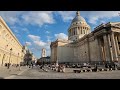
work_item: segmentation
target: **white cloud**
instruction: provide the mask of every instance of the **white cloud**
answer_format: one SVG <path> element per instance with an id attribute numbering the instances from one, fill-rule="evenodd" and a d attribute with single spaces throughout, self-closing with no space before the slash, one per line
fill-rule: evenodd
<path id="1" fill-rule="evenodd" d="M 21 24 L 25 25 L 26 24 L 36 25 L 41 26 L 44 24 L 52 24 L 56 21 L 54 19 L 53 12 L 51 11 L 0 11 L 0 17 L 1 15 L 4 19 L 6 21 L 10 24 L 13 25 L 17 23 L 20 25 Z M 110 18 L 119 16 L 120 12 L 120 11 L 81 11 L 80 13 L 83 17 L 88 19 L 88 22 L 92 24 L 96 24 L 96 22 L 100 19 L 106 18 L 110 19 Z M 58 11 L 57 14 L 61 15 L 62 18 L 64 22 L 71 20 L 72 20 L 75 16 L 76 11 Z"/>
<path id="2" fill-rule="evenodd" d="M 28 35 L 29 38 L 34 41 L 39 41 L 40 39 L 40 37 L 38 36 L 32 35 Z"/>
<path id="3" fill-rule="evenodd" d="M 40 53 L 40 52 L 42 48 L 46 48 L 47 52 L 47 55 L 50 55 L 50 42 L 45 42 L 40 39 L 40 36 L 30 35 L 27 36 L 32 40 L 32 50 L 36 50 L 35 51 Z M 50 38 L 50 37 L 49 36 L 49 38 Z"/>
<path id="4" fill-rule="evenodd" d="M 49 34 L 51 32 L 47 31 L 45 33 Z"/>
<path id="5" fill-rule="evenodd" d="M 58 14 L 60 14 L 64 22 L 66 22 L 73 19 L 75 16 L 75 11 L 58 11 Z"/>
<path id="6" fill-rule="evenodd" d="M 10 24 L 13 25 L 16 23 L 19 23 L 20 21 L 18 17 L 19 16 L 24 12 L 22 11 L 0 11 L 0 17 L 1 15 L 3 19 Z"/>
<path id="7" fill-rule="evenodd" d="M 21 29 L 28 34 L 29 34 L 29 30 L 26 28 Z"/>
<path id="8" fill-rule="evenodd" d="M 51 42 L 51 38 L 53 37 L 50 36 L 46 36 L 47 38 L 47 42 Z"/>
<path id="9" fill-rule="evenodd" d="M 68 40 L 68 36 L 67 35 L 63 33 L 58 33 L 60 34 L 55 34 L 56 39 L 61 39 Z"/>
<path id="10" fill-rule="evenodd" d="M 2 16 L 5 21 L 12 25 L 16 24 L 17 23 L 20 25 L 24 24 L 23 25 L 27 24 L 28 26 L 28 24 L 32 25 L 36 25 L 41 26 L 44 24 L 53 24 L 55 21 L 53 17 L 53 12 L 51 11 L 0 11 L 0 16 Z"/>
<path id="11" fill-rule="evenodd" d="M 114 17 L 118 17 L 120 12 L 120 11 L 81 11 L 82 14 L 80 15 L 85 17 L 88 18 L 88 22 L 92 24 L 96 24 L 98 20 L 102 20 L 103 21 L 102 19 L 110 19 Z"/>
<path id="12" fill-rule="evenodd" d="M 31 43 L 31 42 L 24 42 L 29 46 L 33 45 Z"/>
<path id="13" fill-rule="evenodd" d="M 43 12 L 45 11 L 31 11 L 27 13 L 23 15 L 22 14 L 22 18 L 25 22 L 24 23 L 33 25 L 37 25 L 42 26 L 44 24 L 53 24 L 54 23 L 53 14 L 52 13 L 54 12 L 48 11 Z"/>
<path id="14" fill-rule="evenodd" d="M 45 42 L 41 41 L 33 41 L 34 43 L 35 44 L 41 47 L 43 47 L 47 44 Z"/>
<path id="15" fill-rule="evenodd" d="M 110 19 L 114 17 L 118 17 L 120 15 L 120 11 L 80 11 L 81 16 L 88 19 L 88 22 L 92 24 L 96 24 L 98 20 L 105 19 Z M 62 18 L 64 22 L 71 20 L 75 17 L 76 12 L 74 11 L 58 11 L 58 14 L 61 15 Z"/>

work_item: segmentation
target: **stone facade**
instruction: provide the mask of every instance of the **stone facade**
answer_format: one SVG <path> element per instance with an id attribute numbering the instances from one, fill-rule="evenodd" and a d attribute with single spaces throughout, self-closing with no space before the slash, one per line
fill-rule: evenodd
<path id="1" fill-rule="evenodd" d="M 58 40 L 58 39 L 54 42 L 52 42 L 50 46 L 51 48 L 51 62 L 55 62 L 58 61 L 58 63 L 82 63 L 86 62 L 93 63 L 102 63 L 118 61 L 120 62 L 120 22 L 111 22 L 104 24 L 102 24 L 98 26 L 91 32 L 90 33 L 90 28 L 89 26 L 83 18 L 79 17 L 79 20 L 77 17 L 76 21 L 74 18 L 72 22 L 72 26 L 69 27 L 71 28 L 76 26 L 75 24 L 73 25 L 73 23 L 86 23 L 86 28 L 87 28 L 85 32 L 88 32 L 83 34 L 82 34 L 79 32 L 77 32 L 73 34 L 71 34 L 70 29 L 68 29 L 68 34 L 69 32 L 68 39 L 69 40 Z M 76 27 L 83 27 L 85 28 L 83 24 L 81 24 Z M 73 31 L 71 32 L 75 32 L 76 29 L 72 29 Z M 75 14 L 78 15 L 78 12 Z M 76 35 L 78 36 L 76 39 Z M 81 29 L 82 31 L 84 30 L 82 29 Z M 80 17 L 80 14 L 79 15 Z"/>
<path id="2" fill-rule="evenodd" d="M 4 65 L 5 63 L 18 64 L 21 62 L 23 62 L 24 52 L 23 47 L 20 43 L 16 37 L 12 32 L 5 22 L 2 18 L 1 16 L 0 19 L 0 66 L 1 64 Z"/>

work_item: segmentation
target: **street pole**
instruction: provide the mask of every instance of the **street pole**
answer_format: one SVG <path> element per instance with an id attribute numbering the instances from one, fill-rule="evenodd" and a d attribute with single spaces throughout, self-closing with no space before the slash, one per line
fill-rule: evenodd
<path id="1" fill-rule="evenodd" d="M 9 59 L 8 68 L 9 70 L 10 65 L 10 61 L 12 49 L 11 47 L 10 51 L 10 55 Z"/>
<path id="2" fill-rule="evenodd" d="M 5 53 L 3 56 L 2 63 L 2 67 L 3 65 L 3 61 L 5 57 Z"/>
<path id="3" fill-rule="evenodd" d="M 18 64 L 18 60 L 19 54 L 18 52 L 17 61 L 17 66 Z"/>

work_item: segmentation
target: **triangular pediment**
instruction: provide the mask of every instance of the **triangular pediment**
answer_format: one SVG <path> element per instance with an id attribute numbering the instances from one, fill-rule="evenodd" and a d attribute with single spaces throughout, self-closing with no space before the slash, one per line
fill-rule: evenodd
<path id="1" fill-rule="evenodd" d="M 120 28 L 120 23 L 113 23 L 115 24 L 112 24 L 110 25 L 116 28 Z"/>

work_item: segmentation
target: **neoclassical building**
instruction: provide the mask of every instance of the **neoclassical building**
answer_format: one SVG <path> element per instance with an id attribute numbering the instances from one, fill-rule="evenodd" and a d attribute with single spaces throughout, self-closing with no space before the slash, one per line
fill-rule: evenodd
<path id="1" fill-rule="evenodd" d="M 0 15 L 0 65 L 5 65 L 5 63 L 18 64 L 21 62 L 23 62 L 24 54 L 25 54 L 23 46 L 21 44 L 13 33 L 2 18 Z"/>
<path id="2" fill-rule="evenodd" d="M 78 11 L 77 10 L 75 18 L 73 19 L 69 28 L 68 29 L 68 40 L 63 40 L 57 39 L 57 40 L 53 42 L 52 41 L 50 46 L 51 50 L 51 62 L 66 63 L 88 63 L 86 62 L 93 63 L 101 63 L 110 62 L 119 61 L 120 63 L 120 22 L 109 22 L 105 24 L 102 24 L 98 26 L 91 32 L 91 28 L 90 27 L 87 23 L 84 18 L 80 16 L 80 12 Z"/>

